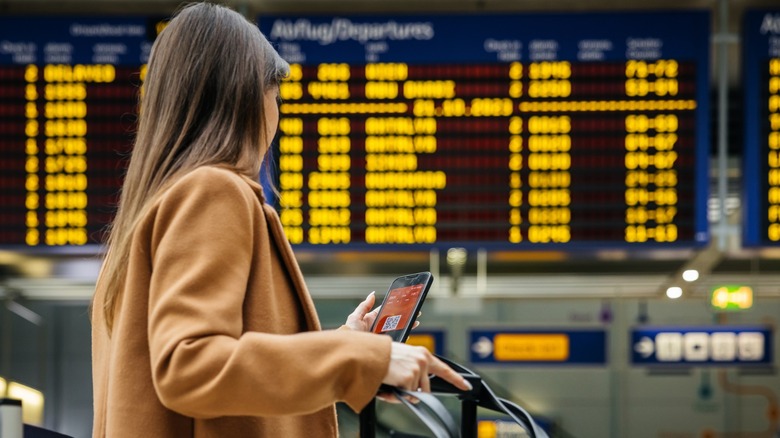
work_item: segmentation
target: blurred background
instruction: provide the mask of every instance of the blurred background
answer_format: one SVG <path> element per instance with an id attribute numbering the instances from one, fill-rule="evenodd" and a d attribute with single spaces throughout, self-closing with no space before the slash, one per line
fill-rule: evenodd
<path id="1" fill-rule="evenodd" d="M 338 327 L 370 290 L 382 297 L 395 276 L 429 270 L 436 280 L 423 309 L 422 325 L 410 341 L 478 371 L 498 393 L 528 409 L 553 437 L 601 438 L 778 437 L 780 433 L 777 321 L 780 308 L 780 5 L 776 0 L 402 1 L 249 0 L 224 2 L 257 24 L 293 68 L 281 89 L 281 119 L 270 176 L 281 195 L 273 197 L 326 329 Z M 0 0 L 0 301 L 0 395 L 25 398 L 25 421 L 77 437 L 92 435 L 89 303 L 101 260 L 101 231 L 110 220 L 131 143 L 138 93 L 153 40 L 180 1 L 87 0 L 83 1 Z M 407 437 L 424 431 L 402 408 L 379 405 L 381 434 Z M 523 436 L 522 432 L 499 416 L 480 411 L 479 437 Z M 356 415 L 340 409 L 342 435 L 357 436 Z M 447 402 L 457 417 L 457 403 Z"/>

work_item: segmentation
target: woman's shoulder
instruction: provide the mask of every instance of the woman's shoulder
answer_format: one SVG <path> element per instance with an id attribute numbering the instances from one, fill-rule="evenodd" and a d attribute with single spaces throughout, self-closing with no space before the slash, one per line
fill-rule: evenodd
<path id="1" fill-rule="evenodd" d="M 218 184 L 239 184 L 243 182 L 243 177 L 233 170 L 224 167 L 212 166 L 201 166 L 183 175 L 174 185 L 184 184 L 188 185 L 197 184 L 209 185 Z"/>
<path id="2" fill-rule="evenodd" d="M 151 236 L 163 236 L 175 229 L 196 229 L 206 233 L 233 228 L 242 228 L 256 219 L 262 214 L 262 207 L 247 178 L 229 169 L 211 166 L 205 166 L 193 170 L 179 177 L 158 195 L 150 207 L 144 214 L 135 231 L 136 236 L 146 243 Z"/>
<path id="3" fill-rule="evenodd" d="M 162 195 L 160 201 L 165 203 L 197 198 L 213 199 L 217 197 L 222 198 L 229 198 L 242 199 L 248 202 L 255 201 L 255 193 L 247 178 L 228 168 L 213 166 L 203 166 L 189 172 L 176 180 Z"/>

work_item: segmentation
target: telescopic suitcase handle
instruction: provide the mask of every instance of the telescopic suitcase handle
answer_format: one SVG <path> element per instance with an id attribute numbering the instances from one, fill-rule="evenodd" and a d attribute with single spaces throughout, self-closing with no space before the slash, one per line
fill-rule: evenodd
<path id="1" fill-rule="evenodd" d="M 549 438 L 546 432 L 538 425 L 527 411 L 515 403 L 497 396 L 478 374 L 467 368 L 442 356 L 436 356 L 457 372 L 472 385 L 472 390 L 465 391 L 436 376 L 431 377 L 431 393 L 438 394 L 456 395 L 461 401 L 462 406 L 461 427 L 459 431 L 452 417 L 440 401 L 432 394 L 408 391 L 384 385 L 380 389 L 379 393 L 391 393 L 416 415 L 433 433 L 436 438 L 458 437 L 467 438 L 477 438 L 477 407 L 483 407 L 506 415 L 525 430 L 531 438 Z M 374 399 L 360 412 L 360 438 L 375 438 L 377 425 Z M 408 396 L 420 401 L 416 404 L 409 401 Z M 420 405 L 427 407 L 424 410 Z"/>
<path id="2" fill-rule="evenodd" d="M 436 397 L 429 393 L 410 391 L 382 384 L 378 393 L 391 394 L 409 409 L 433 434 L 435 438 L 460 438 L 460 432 L 455 421 L 447 409 Z M 376 433 L 376 423 L 375 398 L 360 412 L 360 438 L 374 438 Z M 416 403 L 408 399 L 415 399 Z"/>
<path id="3" fill-rule="evenodd" d="M 533 418 L 527 411 L 511 401 L 498 397 L 482 378 L 478 374 L 462 365 L 441 356 L 436 356 L 467 380 L 474 388 L 470 391 L 463 391 L 442 379 L 438 377 L 431 378 L 431 389 L 433 393 L 453 394 L 458 396 L 463 404 L 461 427 L 463 438 L 469 438 L 476 437 L 476 420 L 476 408 L 481 407 L 505 414 L 510 417 L 513 421 L 525 429 L 531 438 L 549 438 L 547 434 L 541 427 L 537 425 Z"/>

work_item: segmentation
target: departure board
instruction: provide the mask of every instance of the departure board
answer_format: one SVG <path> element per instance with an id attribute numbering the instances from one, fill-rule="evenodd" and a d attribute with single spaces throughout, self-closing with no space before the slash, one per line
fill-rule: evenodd
<path id="1" fill-rule="evenodd" d="M 662 13 L 621 13 L 546 15 L 274 16 L 259 17 L 260 28 L 291 66 L 291 75 L 281 86 L 281 117 L 277 154 L 280 217 L 291 243 L 305 247 L 398 248 L 466 246 L 502 249 L 540 248 L 697 246 L 709 241 L 706 213 L 709 136 L 709 13 L 700 11 Z"/>
<path id="2" fill-rule="evenodd" d="M 156 30 L 153 22 L 145 19 L 53 18 L 0 17 L 0 206 L 0 246 L 47 247 L 80 246 L 99 243 L 101 231 L 112 218 L 125 164 L 121 157 L 130 150 L 137 109 L 138 88 Z"/>
<path id="3" fill-rule="evenodd" d="M 743 69 L 745 145 L 744 152 L 744 192 L 745 206 L 743 241 L 746 246 L 780 245 L 780 10 L 746 11 L 743 30 Z"/>
<path id="4" fill-rule="evenodd" d="M 698 12 L 542 15 L 274 16 L 264 16 L 258 21 L 262 30 L 291 65 L 291 75 L 281 86 L 281 120 L 274 148 L 279 212 L 290 241 L 300 248 L 393 249 L 461 246 L 494 249 L 605 247 L 658 247 L 703 245 L 708 240 L 706 213 L 709 124 L 709 14 Z M 149 18 L 76 18 L 2 17 L 0 27 L 0 246 L 48 248 L 96 244 L 111 217 L 133 135 L 138 93 L 153 40 L 161 24 Z"/>

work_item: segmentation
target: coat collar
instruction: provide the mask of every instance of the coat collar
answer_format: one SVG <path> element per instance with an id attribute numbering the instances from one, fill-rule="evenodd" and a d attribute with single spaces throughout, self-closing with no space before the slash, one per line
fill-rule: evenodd
<path id="1" fill-rule="evenodd" d="M 321 330 L 321 328 L 313 301 L 309 293 L 299 266 L 289 242 L 283 230 L 282 224 L 276 211 L 271 205 L 266 203 L 263 188 L 258 182 L 242 174 L 243 179 L 248 183 L 255 193 L 261 203 L 271 236 L 278 248 L 295 290 L 301 303 L 309 330 L 316 331 Z"/>

